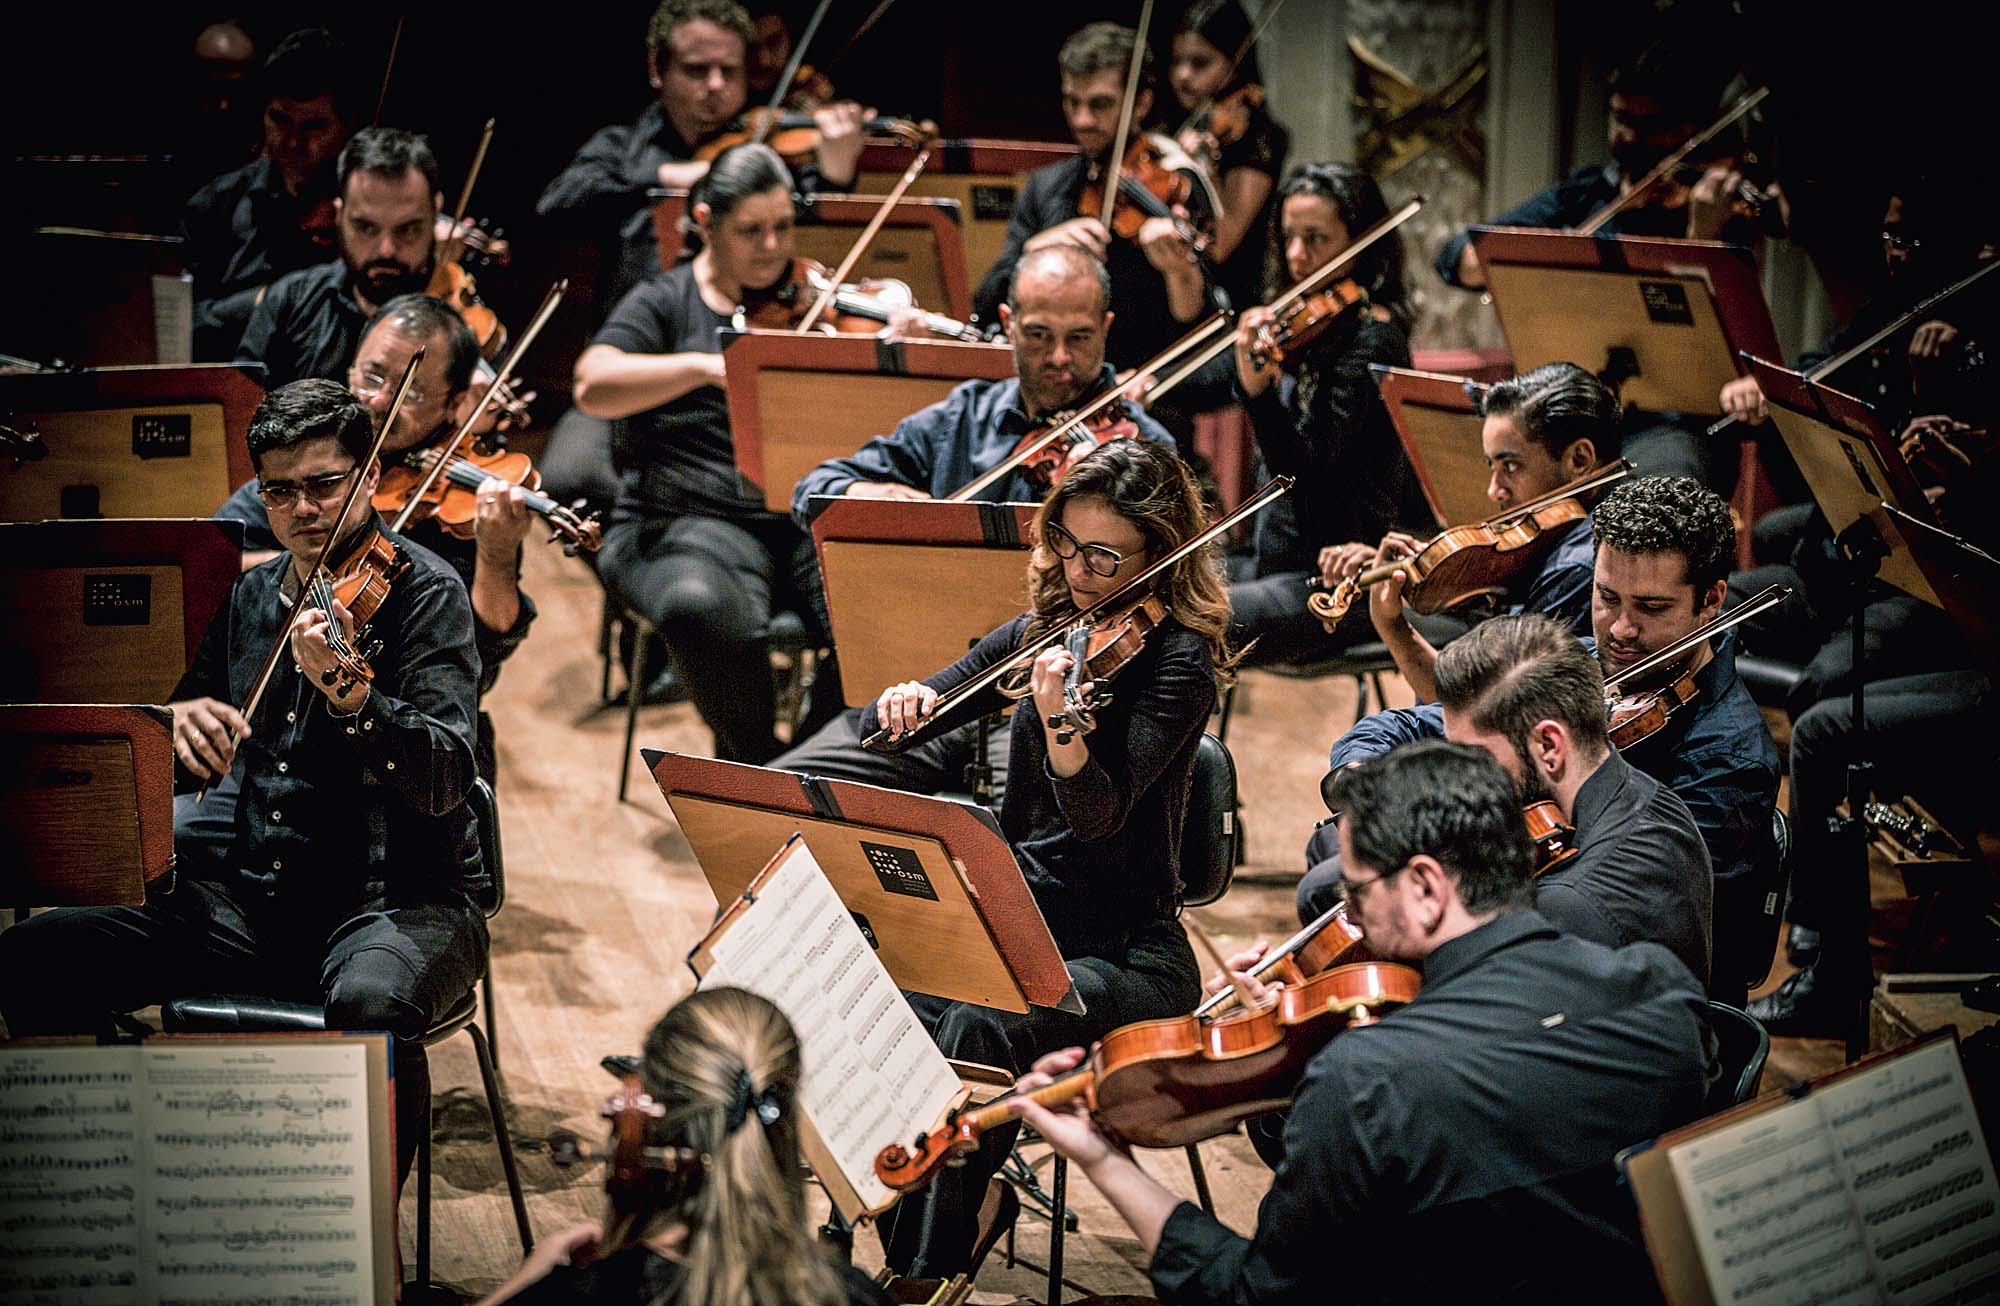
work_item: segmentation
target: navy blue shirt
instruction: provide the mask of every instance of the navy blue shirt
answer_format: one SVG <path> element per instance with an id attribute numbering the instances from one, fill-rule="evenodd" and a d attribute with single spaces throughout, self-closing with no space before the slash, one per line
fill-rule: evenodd
<path id="1" fill-rule="evenodd" d="M 182 222 L 185 261 L 194 283 L 193 357 L 198 361 L 226 361 L 234 358 L 241 335 L 256 305 L 257 291 L 283 275 L 324 261 L 330 252 L 329 243 L 316 240 L 303 227 L 318 199 L 295 196 L 286 190 L 268 156 L 262 156 L 209 182 L 188 200 Z"/>
<path id="2" fill-rule="evenodd" d="M 262 364 L 267 391 L 297 380 L 313 378 L 345 382 L 347 369 L 354 358 L 369 315 L 352 294 L 344 261 L 339 258 L 285 275 L 270 286 L 263 299 L 251 313 L 236 354 L 235 362 Z"/>
<path id="3" fill-rule="evenodd" d="M 1591 588 L 1594 582 L 1595 539 L 1591 520 L 1587 517 L 1556 529 L 1556 540 L 1540 564 L 1515 579 L 1505 588 L 1502 611 L 1507 614 L 1530 612 L 1546 615 L 1582 637 L 1591 632 L 1590 615 Z"/>
<path id="4" fill-rule="evenodd" d="M 270 897 L 307 919 L 341 919 L 371 902 L 407 903 L 456 900 L 481 872 L 474 813 L 464 800 L 475 775 L 473 746 L 477 669 L 470 605 L 463 585 L 447 563 L 420 545 L 389 535 L 411 567 L 395 581 L 369 630 L 383 645 L 369 660 L 375 674 L 369 694 L 355 714 L 336 717 L 328 700 L 284 656 L 234 761 L 241 788 L 225 874 L 252 901 Z M 206 696 L 242 705 L 283 625 L 293 573 L 291 556 L 283 553 L 236 578 L 227 604 L 207 629 L 193 664 L 170 696 L 173 701 Z M 375 517 L 367 529 L 387 533 Z"/>
<path id="5" fill-rule="evenodd" d="M 1632 1200 L 1622 1189 L 1613 1159 L 1620 1150 L 1690 1121 L 1701 1112 L 1706 1086 L 1705 998 L 1691 975 L 1664 949 L 1644 942 L 1618 951 L 1564 935 L 1533 911 L 1514 911 L 1441 945 L 1425 960 L 1419 997 L 1374 1025 L 1343 1032 L 1309 1063 L 1285 1126 L 1285 1153 L 1247 1239 L 1186 1201 L 1169 1216 L 1149 1271 L 1162 1303 L 1391 1302 L 1633 1302 L 1659 1299 Z"/>
<path id="6" fill-rule="evenodd" d="M 957 385 L 946 398 L 900 421 L 891 435 L 874 438 L 849 457 L 828 460 L 803 476 L 793 488 L 791 507 L 794 520 L 805 529 L 825 506 L 812 503 L 815 496 L 841 496 L 858 481 L 893 482 L 923 490 L 935 498 L 944 498 L 1007 459 L 1022 436 L 1046 422 L 1029 414 L 1022 402 L 1018 378 L 1000 381 L 970 380 Z M 982 499 L 992 502 L 1036 502 L 1043 494 L 1018 470 L 988 489 Z M 1134 411 L 1134 420 L 1145 440 L 1172 449 L 1171 435 L 1143 411 Z M 1095 393 L 1115 384 L 1116 369 L 1104 364 Z"/>

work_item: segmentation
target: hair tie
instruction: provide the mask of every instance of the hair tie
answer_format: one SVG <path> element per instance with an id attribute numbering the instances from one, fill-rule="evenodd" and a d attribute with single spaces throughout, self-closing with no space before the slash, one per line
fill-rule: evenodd
<path id="1" fill-rule="evenodd" d="M 742 1126 L 754 1109 L 760 1125 L 767 1127 L 777 1121 L 782 1114 L 782 1104 L 775 1089 L 767 1089 L 761 1094 L 756 1093 L 749 1070 L 739 1067 L 732 1099 L 727 1110 L 726 1133 L 733 1133 Z"/>

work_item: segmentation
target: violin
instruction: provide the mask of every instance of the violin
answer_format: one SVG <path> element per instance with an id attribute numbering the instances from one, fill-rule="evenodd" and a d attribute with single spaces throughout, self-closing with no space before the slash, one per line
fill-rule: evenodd
<path id="1" fill-rule="evenodd" d="M 1254 111 L 1266 102 L 1263 87 L 1255 83 L 1243 83 L 1214 100 L 1207 109 L 1192 116 L 1187 126 L 1177 135 L 1184 149 L 1190 156 L 1207 161 L 1212 167 L 1219 166 L 1221 153 L 1224 148 L 1241 140 L 1248 133 Z"/>
<path id="2" fill-rule="evenodd" d="M 740 144 L 760 142 L 771 147 L 789 165 L 796 166 L 811 161 L 820 144 L 821 134 L 812 113 L 776 112 L 767 107 L 756 107 L 747 111 L 720 133 L 695 149 L 695 161 L 711 162 L 726 150 Z M 862 129 L 870 134 L 891 137 L 908 144 L 919 145 L 935 133 L 910 120 L 891 117 L 869 117 L 862 122 Z"/>
<path id="3" fill-rule="evenodd" d="M 1301 349 L 1352 312 L 1369 313 L 1371 304 L 1367 291 L 1353 280 L 1341 280 L 1301 299 L 1257 329 L 1250 351 L 1252 361 L 1259 369 L 1273 362 L 1279 362 Z"/>
<path id="4" fill-rule="evenodd" d="M 621 1090 L 610 1097 L 599 1112 L 611 1124 L 609 1149 L 591 1148 L 568 1131 L 556 1131 L 548 1137 L 548 1153 L 552 1164 L 565 1167 L 601 1160 L 607 1163 L 605 1187 L 613 1210 L 625 1218 L 673 1207 L 685 1199 L 702 1178 L 710 1161 L 708 1155 L 686 1147 L 653 1145 L 646 1143 L 648 1125 L 664 1117 L 664 1109 L 642 1090 L 638 1076 L 625 1076 Z"/>
<path id="5" fill-rule="evenodd" d="M 541 477 L 526 453 L 476 447 L 471 453 L 454 455 L 440 477 L 434 478 L 421 496 L 415 517 L 429 516 L 456 539 L 472 539 L 476 533 L 477 488 L 490 476 L 521 486 L 527 491 L 525 507 L 547 520 L 553 532 L 551 541 L 561 540 L 566 554 L 574 557 L 579 549 L 594 553 L 601 545 L 601 526 L 595 514 L 586 517 L 540 493 Z M 386 464 L 371 502 L 384 515 L 396 516 L 407 506 L 438 457 L 437 449 L 426 447 L 407 450 L 399 461 Z"/>
<path id="6" fill-rule="evenodd" d="M 1032 486 L 1045 493 L 1059 484 L 1072 464 L 1111 439 L 1138 439 L 1140 434 L 1130 406 L 1120 398 L 1080 422 L 1073 422 L 1060 413 L 1051 423 L 1025 433 L 1014 447 L 1021 460 L 1016 466 Z"/>
<path id="7" fill-rule="evenodd" d="M 1177 232 L 1198 257 L 1206 252 L 1212 232 L 1197 227 L 1186 218 L 1184 208 L 1196 186 L 1202 184 L 1198 164 L 1175 143 L 1157 134 L 1141 133 L 1127 150 L 1116 172 L 1116 201 L 1108 227 L 1118 237 L 1133 241 L 1147 221 L 1156 217 L 1172 219 Z M 1105 179 L 1101 165 L 1092 162 L 1076 207 L 1080 216 L 1101 216 L 1105 202 Z M 1210 215 L 1220 206 L 1210 202 Z"/>
<path id="8" fill-rule="evenodd" d="M 1700 653 L 1710 638 L 1782 602 L 1792 591 L 1781 585 L 1771 585 L 1728 612 L 1700 625 L 1680 639 L 1605 680 L 1607 725 L 1612 742 L 1621 752 L 1663 731 L 1678 712 L 1699 697 L 1695 679 L 1706 664 Z M 1651 689 L 1626 692 L 1626 686 L 1653 684 Z"/>
<path id="9" fill-rule="evenodd" d="M 1484 594 L 1500 592 L 1514 577 L 1541 558 L 1554 545 L 1556 529 L 1585 517 L 1589 511 L 1580 496 L 1627 476 L 1632 465 L 1622 460 L 1538 499 L 1475 525 L 1452 527 L 1432 538 L 1413 556 L 1376 565 L 1338 583 L 1329 591 L 1315 578 L 1306 603 L 1331 633 L 1362 591 L 1402 571 L 1406 574 L 1405 602 L 1419 614 L 1432 614 Z"/>
<path id="10" fill-rule="evenodd" d="M 1693 168 L 1692 176 L 1681 186 L 1680 202 L 1685 205 L 1688 187 L 1700 178 L 1705 166 L 1689 163 L 1707 142 L 1760 104 L 1770 93 L 1769 87 L 1760 87 L 1738 98 L 1718 119 L 1692 136 L 1628 189 L 1591 215 L 1576 231 L 1581 234 L 1594 233 L 1619 213 L 1644 201 L 1648 196 L 1656 194 L 1661 183 L 1675 184 L 1674 177 L 1686 175 L 1684 169 Z"/>
<path id="11" fill-rule="evenodd" d="M 815 259 L 795 257 L 785 279 L 748 297 L 731 320 L 736 329 L 794 330 L 801 326 L 817 299 L 832 283 L 832 273 Z M 916 307 L 913 290 L 906 283 L 893 278 L 870 278 L 854 283 L 843 283 L 834 290 L 830 309 L 814 323 L 814 329 L 829 334 L 874 334 L 887 324 L 894 309 Z M 975 343 L 983 338 L 976 328 L 945 316 L 922 310 L 922 325 L 934 335 Z"/>
<path id="12" fill-rule="evenodd" d="M 1247 1118 L 1286 1107 L 1311 1058 L 1341 1032 L 1373 1024 L 1419 995 L 1419 973 L 1405 966 L 1369 962 L 1336 967 L 1298 986 L 1281 988 L 1266 1005 L 1219 1020 L 1188 1016 L 1139 1022 L 1113 1030 L 1094 1047 L 1082 1067 L 1025 1095 L 1046 1106 L 1083 1097 L 1100 1128 L 1125 1144 L 1157 1148 L 1180 1147 L 1225 1133 Z M 982 1132 L 1014 1120 L 1007 1105 L 1017 1094 L 1008 1094 L 974 1110 L 957 1113 L 936 1131 L 883 1149 L 874 1163 L 877 1176 L 892 1189 L 908 1191 L 925 1185 L 941 1166 L 978 1148 Z"/>
<path id="13" fill-rule="evenodd" d="M 1559 806 L 1553 800 L 1543 799 L 1526 805 L 1523 810 L 1524 820 L 1537 852 L 1537 868 L 1534 873 L 1537 879 L 1581 853 L 1575 845 L 1576 830 L 1563 815 Z"/>
<path id="14" fill-rule="evenodd" d="M 1164 600 L 1155 594 L 1147 594 L 1099 619 L 1074 626 L 1063 640 L 1074 660 L 1065 675 L 1063 712 L 1048 716 L 1046 724 L 1056 731 L 1056 741 L 1062 745 L 1071 742 L 1077 733 L 1090 733 L 1096 726 L 1095 710 L 1112 702 L 1112 694 L 1103 687 L 1144 648 L 1147 637 L 1165 621 L 1170 612 Z M 1080 689 L 1086 682 L 1094 687 L 1087 700 Z"/>
<path id="15" fill-rule="evenodd" d="M 355 636 L 349 641 L 339 621 L 329 621 L 327 639 L 337 665 L 322 673 L 322 683 L 335 687 L 343 696 L 359 683 L 372 682 L 375 674 L 368 660 L 379 653 L 382 643 L 368 639 L 368 627 L 397 580 L 411 565 L 385 533 L 372 530 L 341 565 L 337 579 L 319 567 L 308 587 L 313 605 L 332 617 L 335 601 L 345 608 L 355 625 Z"/>

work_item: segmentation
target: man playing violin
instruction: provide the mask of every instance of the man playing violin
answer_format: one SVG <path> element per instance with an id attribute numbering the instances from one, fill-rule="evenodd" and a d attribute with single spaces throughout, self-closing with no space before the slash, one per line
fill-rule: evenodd
<path id="1" fill-rule="evenodd" d="M 1619 454 L 1619 405 L 1605 385 L 1573 363 L 1553 363 L 1491 385 L 1481 395 L 1483 457 L 1490 471 L 1487 495 L 1501 513 L 1529 504 L 1615 461 Z M 1586 518 L 1555 527 L 1553 540 L 1544 540 L 1542 559 L 1511 579 L 1500 599 L 1503 610 L 1541 612 L 1583 634 L 1587 630 L 1593 551 L 1590 523 Z M 1370 589 L 1369 618 L 1420 702 L 1434 699 L 1435 643 L 1464 629 L 1454 618 L 1423 619 L 1423 629 L 1404 610 L 1401 574 Z M 1322 583 L 1329 588 L 1372 567 L 1421 552 L 1424 544 L 1403 532 L 1389 532 L 1376 548 L 1357 543 L 1323 548 L 1318 559 Z"/>
<path id="2" fill-rule="evenodd" d="M 1514 785 L 1484 750 L 1441 741 L 1410 746 L 1338 778 L 1343 893 L 1372 953 L 1423 970 L 1422 992 L 1374 1024 L 1340 1033 L 1307 1064 L 1285 1131 L 1285 1155 L 1248 1239 L 1173 1194 L 1095 1127 L 1080 1102 L 1049 1109 L 1023 1097 L 1013 1109 L 1083 1170 L 1138 1235 L 1158 1299 L 1179 1304 L 1344 1299 L 1372 1302 L 1530 1301 L 1559 1302 L 1643 1301 L 1658 1296 L 1631 1200 L 1619 1187 L 1615 1154 L 1702 1114 L 1706 1090 L 1705 1002 L 1699 984 L 1665 948 L 1642 942 L 1617 950 L 1562 933 L 1530 905 L 1534 859 Z M 1044 1057 L 1017 1087 L 1030 1091 L 1079 1061 L 1081 1048 Z"/>
<path id="3" fill-rule="evenodd" d="M 420 1037 L 482 974 L 488 943 L 483 917 L 468 895 L 484 874 L 468 791 L 474 782 L 473 725 L 477 669 L 466 590 L 448 564 L 421 546 L 389 534 L 365 502 L 379 468 L 361 465 L 375 434 L 366 408 L 334 382 L 307 379 L 267 393 L 247 429 L 249 450 L 282 554 L 239 577 L 169 702 L 178 772 L 208 785 L 233 772 L 242 788 L 225 857 L 190 864 L 138 906 L 61 909 L 25 920 L 0 935 L 0 1010 L 12 1035 L 97 1033 L 114 1015 L 178 997 L 206 993 L 251 993 L 324 1004 L 328 1029 L 392 1031 L 396 1036 L 398 1173 L 404 1173 L 429 1119 L 428 1071 Z M 370 622 L 372 677 L 343 683 L 329 632 L 335 622 L 351 641 L 354 620 L 337 600 L 331 611 L 308 605 L 288 631 L 283 616 L 327 539 L 343 497 L 358 475 L 363 496 L 351 524 L 329 555 L 336 562 L 379 535 L 407 564 Z M 281 640 L 278 668 L 254 720 L 241 713 L 268 653 Z"/>
<path id="4" fill-rule="evenodd" d="M 1629 761 L 1675 794 L 1689 810 L 1708 850 L 1714 881 L 1712 994 L 1737 1006 L 1771 960 L 1780 870 L 1771 824 L 1779 777 L 1776 750 L 1760 711 L 1736 671 L 1733 632 L 1704 641 L 1672 670 L 1672 679 L 1687 678 L 1693 695 L 1658 732 L 1624 750 Z M 1693 479 L 1652 477 L 1618 485 L 1592 513 L 1597 547 L 1589 595 L 1594 652 L 1607 679 L 1678 640 L 1721 613 L 1735 533 L 1727 504 Z M 1446 713 L 1435 704 L 1375 714 L 1354 726 L 1334 747 L 1330 762 L 1335 769 L 1382 753 L 1408 739 L 1443 733 Z M 1324 859 L 1326 841 L 1317 835 L 1308 859 Z"/>
<path id="5" fill-rule="evenodd" d="M 1080 151 L 1077 157 L 1039 169 L 1030 176 L 1014 202 L 1003 252 L 978 287 L 974 306 L 982 321 L 993 321 L 1022 254 L 1054 244 L 1073 244 L 1104 260 L 1110 271 L 1112 306 L 1120 322 L 1107 341 L 1106 356 L 1116 367 L 1129 368 L 1148 360 L 1172 342 L 1209 307 L 1209 275 L 1172 217 L 1148 217 L 1134 241 L 1114 238 L 1097 214 L 1078 215 L 1087 182 L 1106 171 L 1116 139 L 1134 38 L 1132 29 L 1103 21 L 1084 27 L 1067 40 L 1058 55 L 1063 112 Z M 1151 53 L 1147 50 L 1132 116 L 1134 138 L 1151 113 L 1153 102 Z M 1204 184 L 1194 186 L 1185 207 L 1194 226 L 1205 225 L 1218 207 Z"/>

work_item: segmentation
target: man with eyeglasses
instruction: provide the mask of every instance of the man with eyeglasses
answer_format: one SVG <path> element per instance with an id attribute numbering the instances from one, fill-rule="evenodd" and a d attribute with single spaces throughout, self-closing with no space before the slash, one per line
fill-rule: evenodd
<path id="1" fill-rule="evenodd" d="M 1329 1248 L 1343 1248 L 1340 1295 L 1362 1301 L 1472 1301 L 1595 1302 L 1658 1299 L 1633 1207 L 1612 1161 L 1619 1151 L 1696 1118 L 1708 1088 L 1701 986 L 1666 949 L 1644 942 L 1617 950 L 1560 932 L 1531 906 L 1534 862 L 1514 785 L 1488 753 L 1469 745 L 1427 740 L 1338 776 L 1343 894 L 1373 953 L 1423 971 L 1420 995 L 1375 1024 L 1342 1032 L 1306 1066 L 1284 1133 L 1285 1153 L 1248 1239 L 1170 1192 L 1097 1128 L 1080 1098 L 1049 1109 L 1024 1096 L 1080 1060 L 1080 1047 L 1044 1057 L 1020 1083 L 1015 1112 L 1080 1167 L 1137 1234 L 1158 1299 L 1178 1303 L 1317 1300 L 1324 1297 Z"/>
<path id="2" fill-rule="evenodd" d="M 140 906 L 61 909 L 26 919 L 0 935 L 0 1009 L 10 1035 L 98 1033 L 118 1014 L 195 993 L 250 993 L 323 1004 L 329 1029 L 392 1031 L 396 1038 L 398 1164 L 404 1174 L 429 1117 L 428 1074 L 421 1037 L 481 976 L 488 945 L 484 919 L 469 895 L 484 875 L 473 812 L 464 799 L 474 782 L 473 723 L 478 670 L 466 589 L 446 563 L 422 546 L 390 534 L 366 503 L 380 469 L 362 465 L 374 430 L 365 408 L 335 382 L 308 379 L 268 393 L 249 424 L 247 441 L 282 554 L 240 576 L 169 702 L 178 777 L 210 785 L 233 773 L 241 789 L 225 857 L 184 864 Z M 354 643 L 353 619 L 337 601 L 331 612 L 308 604 L 287 632 L 289 606 L 328 539 L 343 496 L 358 476 L 362 503 L 328 557 L 338 560 L 380 533 L 405 564 L 366 632 L 373 678 L 342 684 L 329 636 L 335 624 Z M 253 718 L 242 711 L 268 652 L 283 640 L 277 670 Z"/>
<path id="3" fill-rule="evenodd" d="M 793 518 L 807 531 L 830 497 L 919 500 L 942 499 L 1008 459 L 1024 435 L 1081 406 L 1116 383 L 1116 372 L 1105 360 L 1105 344 L 1112 321 L 1109 274 L 1101 260 L 1075 245 L 1055 244 L 1022 255 L 999 315 L 1014 353 L 1015 379 L 965 381 L 942 400 L 902 420 L 891 434 L 873 439 L 850 457 L 828 460 L 800 478 L 792 493 Z M 893 757 L 862 751 L 856 712 L 840 712 L 838 664 L 829 658 L 818 668 L 813 709 L 801 734 L 809 738 L 771 764 L 779 768 L 921 792 L 961 788 L 976 749 L 977 725 L 954 730 Z M 981 497 L 994 502 L 1034 502 L 1042 493 L 1017 469 Z M 1006 774 L 1006 731 L 991 731 L 987 756 L 998 784 Z M 1172 438 L 1165 428 L 1135 408 L 1133 416 L 1142 438 L 1172 449 Z M 824 629 L 831 629 L 815 568 L 810 585 Z"/>

